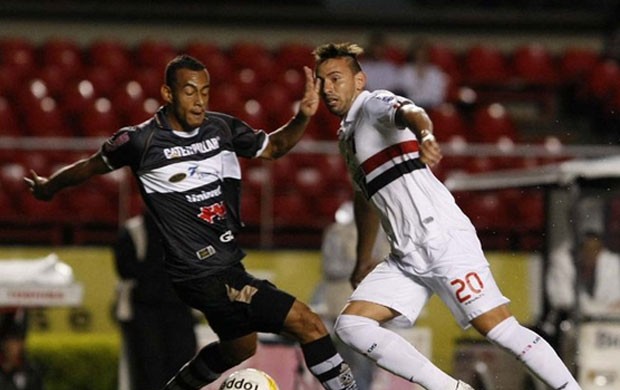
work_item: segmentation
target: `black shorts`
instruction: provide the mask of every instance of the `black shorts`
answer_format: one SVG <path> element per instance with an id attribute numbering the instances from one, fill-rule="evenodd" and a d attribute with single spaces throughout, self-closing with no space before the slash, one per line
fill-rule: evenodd
<path id="1" fill-rule="evenodd" d="M 243 264 L 239 264 L 215 275 L 174 283 L 175 289 L 182 300 L 190 306 L 202 312 L 205 316 L 210 326 L 221 340 L 231 340 L 255 332 L 280 333 L 285 319 L 295 300 L 293 296 L 277 288 L 271 283 L 265 280 L 257 279 L 245 271 Z"/>

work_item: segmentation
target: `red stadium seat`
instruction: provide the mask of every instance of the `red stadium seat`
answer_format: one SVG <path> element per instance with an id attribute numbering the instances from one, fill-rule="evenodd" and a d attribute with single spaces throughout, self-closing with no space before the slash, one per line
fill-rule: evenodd
<path id="1" fill-rule="evenodd" d="M 120 120 L 118 115 L 110 100 L 106 98 L 99 98 L 92 103 L 88 105 L 80 115 L 78 125 L 80 134 L 89 137 L 108 137 L 115 133 L 121 126 Z"/>
<path id="2" fill-rule="evenodd" d="M 123 80 L 127 78 L 132 68 L 131 57 L 129 48 L 124 43 L 120 41 L 109 39 L 98 39 L 90 44 L 87 50 L 88 61 L 92 67 L 93 66 L 103 67 L 107 69 L 119 80 Z"/>
<path id="3" fill-rule="evenodd" d="M 303 70 L 292 68 L 284 70 L 278 75 L 276 82 L 281 85 L 288 89 L 291 97 L 295 99 L 301 99 L 305 88 L 305 76 Z"/>
<path id="4" fill-rule="evenodd" d="M 44 42 L 40 48 L 41 59 L 43 66 L 56 66 L 61 68 L 68 77 L 77 77 L 82 70 L 84 62 L 81 47 L 74 41 L 70 39 L 53 38 Z"/>
<path id="5" fill-rule="evenodd" d="M 70 83 L 65 89 L 62 97 L 60 100 L 60 104 L 63 110 L 69 118 L 78 116 L 84 109 L 96 99 L 95 89 L 92 83 L 88 80 L 78 80 Z"/>
<path id="6" fill-rule="evenodd" d="M 440 67 L 445 73 L 449 75 L 454 82 L 459 83 L 462 79 L 462 74 L 461 70 L 462 66 L 460 62 L 459 56 L 453 48 L 444 44 L 436 43 L 430 45 L 428 49 L 429 59 L 430 61 Z"/>
<path id="7" fill-rule="evenodd" d="M 27 193 L 27 187 L 23 179 L 24 177 L 28 175 L 28 169 L 23 165 L 19 163 L 8 163 L 0 166 L 0 188 L 2 188 L 4 192 L 13 196 L 16 194 Z"/>
<path id="8" fill-rule="evenodd" d="M 62 98 L 62 95 L 69 81 L 73 78 L 68 74 L 58 65 L 48 65 L 50 66 L 45 66 L 37 70 L 32 76 L 31 80 L 41 80 L 46 86 L 48 90 L 48 94 L 53 97 L 58 99 Z"/>
<path id="9" fill-rule="evenodd" d="M 597 99 L 600 101 L 606 101 L 612 96 L 619 87 L 620 81 L 620 65 L 615 61 L 611 60 L 607 60 L 603 62 L 600 62 L 594 67 L 586 78 L 585 93 L 587 97 L 592 97 Z"/>
<path id="10" fill-rule="evenodd" d="M 137 67 L 129 80 L 134 80 L 138 82 L 141 86 L 146 96 L 157 99 L 161 99 L 161 87 L 164 83 L 163 79 L 164 75 L 163 71 L 159 71 L 153 68 L 141 68 Z"/>
<path id="11" fill-rule="evenodd" d="M 74 135 L 72 128 L 68 126 L 63 113 L 54 99 L 50 97 L 44 97 L 37 103 L 27 108 L 27 113 L 24 117 L 25 126 L 30 134 L 34 136 L 49 137 L 69 137 Z"/>
<path id="12" fill-rule="evenodd" d="M 312 54 L 313 47 L 302 43 L 294 42 L 284 42 L 278 47 L 275 54 L 277 63 L 281 69 L 296 68 L 303 69 L 303 66 L 313 67 L 314 63 L 314 58 Z"/>
<path id="13" fill-rule="evenodd" d="M 317 167 L 305 167 L 297 170 L 295 174 L 295 185 L 297 189 L 307 197 L 319 197 L 326 193 L 330 189 L 326 180 L 324 172 Z"/>
<path id="14" fill-rule="evenodd" d="M 136 125 L 141 123 L 152 118 L 159 108 L 160 108 L 161 104 L 159 101 L 152 98 L 147 98 L 141 105 L 127 113 L 125 117 L 125 122 L 120 125 Z"/>
<path id="15" fill-rule="evenodd" d="M 300 192 L 294 191 L 276 194 L 275 193 L 273 204 L 273 214 L 275 226 L 304 226 L 311 225 L 314 217 L 310 211 L 304 195 Z"/>
<path id="16" fill-rule="evenodd" d="M 448 142 L 454 138 L 461 138 L 464 140 L 471 140 L 471 136 L 466 119 L 464 117 L 457 107 L 450 103 L 446 103 L 428 111 L 428 114 L 433 124 L 434 132 L 435 136 L 439 142 Z"/>
<path id="17" fill-rule="evenodd" d="M 552 55 L 545 46 L 535 43 L 518 47 L 513 51 L 512 68 L 515 72 L 516 76 L 529 83 L 544 84 L 555 84 L 558 80 L 558 74 L 554 59 Z"/>
<path id="18" fill-rule="evenodd" d="M 559 59 L 561 76 L 563 81 L 572 83 L 579 81 L 593 69 L 600 60 L 600 55 L 596 50 L 583 47 L 571 47 L 564 50 Z"/>
<path id="19" fill-rule="evenodd" d="M 233 44 L 229 50 L 229 57 L 232 63 L 237 69 L 248 68 L 253 68 L 255 61 L 261 61 L 262 58 L 270 58 L 272 53 L 262 44 L 257 42 L 241 41 Z"/>
<path id="20" fill-rule="evenodd" d="M 259 225 L 261 218 L 261 209 L 262 211 L 260 193 L 251 191 L 244 191 L 241 200 L 241 220 L 247 225 Z"/>
<path id="21" fill-rule="evenodd" d="M 222 48 L 218 44 L 213 42 L 197 41 L 192 41 L 187 43 L 183 52 L 195 58 L 204 63 L 212 56 L 221 56 L 226 54 Z"/>
<path id="22" fill-rule="evenodd" d="M 504 54 L 496 47 L 479 44 L 471 47 L 466 51 L 464 60 L 465 62 L 465 77 L 467 82 L 475 84 L 501 84 L 506 82 L 509 77 L 508 62 Z"/>
<path id="23" fill-rule="evenodd" d="M 87 80 L 91 82 L 93 86 L 96 97 L 110 96 L 112 92 L 115 88 L 118 82 L 112 70 L 108 68 L 100 66 L 91 67 L 84 72 L 83 80 Z"/>
<path id="24" fill-rule="evenodd" d="M 20 136 L 22 135 L 17 116 L 10 102 L 7 98 L 0 95 L 0 134 L 7 136 Z"/>
<path id="25" fill-rule="evenodd" d="M 294 109 L 295 100 L 291 97 L 290 92 L 285 86 L 274 83 L 270 83 L 263 88 L 262 88 L 257 98 L 258 101 L 266 112 L 271 126 L 270 127 L 274 129 L 282 125 L 294 115 Z"/>
<path id="26" fill-rule="evenodd" d="M 146 95 L 141 85 L 136 80 L 130 80 L 120 85 L 112 94 L 111 99 L 112 105 L 117 111 L 122 122 L 126 122 L 132 111 L 141 110 L 145 100 L 146 100 Z"/>
<path id="27" fill-rule="evenodd" d="M 238 114 L 240 118 L 246 122 L 251 126 L 256 129 L 262 129 L 267 131 L 271 131 L 267 113 L 266 111 L 259 102 L 253 99 L 249 99 L 242 106 L 241 110 Z"/>
<path id="28" fill-rule="evenodd" d="M 491 143 L 496 143 L 503 139 L 507 139 L 514 142 L 518 140 L 518 135 L 516 126 L 512 118 L 504 106 L 498 103 L 491 104 L 482 106 L 476 109 L 473 115 L 472 131 L 475 135 L 476 142 Z"/>
<path id="29" fill-rule="evenodd" d="M 0 96 L 4 96 L 9 97 L 13 96 L 22 88 L 23 82 L 23 75 L 21 71 L 14 65 L 10 65 L 0 64 Z"/>
<path id="30" fill-rule="evenodd" d="M 161 79 L 167 63 L 177 55 L 177 51 L 171 43 L 163 40 L 157 40 L 147 39 L 138 43 L 138 44 L 134 51 L 135 57 L 138 65 L 142 68 L 151 68 L 155 70 Z"/>
<path id="31" fill-rule="evenodd" d="M 70 207 L 71 216 L 73 221 L 82 224 L 98 223 L 115 224 L 118 220 L 118 199 L 111 199 L 102 192 L 90 187 L 81 187 L 67 191 L 68 203 Z"/>
<path id="32" fill-rule="evenodd" d="M 249 68 L 238 69 L 233 80 L 241 96 L 244 100 L 253 99 L 258 95 L 260 90 L 262 86 L 262 80 L 260 80 L 257 74 L 253 69 Z"/>
<path id="33" fill-rule="evenodd" d="M 210 76 L 211 87 L 215 87 L 228 82 L 234 77 L 234 67 L 226 55 L 222 53 L 215 53 L 202 60 L 208 71 Z"/>
<path id="34" fill-rule="evenodd" d="M 0 40 L 0 65 L 5 65 L 13 67 L 18 71 L 21 77 L 29 74 L 35 70 L 37 66 L 36 54 L 36 48 L 34 44 L 27 40 L 19 38 L 4 38 Z"/>
<path id="35" fill-rule="evenodd" d="M 210 91 L 209 104 L 209 110 L 227 113 L 239 112 L 244 102 L 243 98 L 236 85 L 232 84 L 219 84 L 221 85 L 212 87 Z"/>

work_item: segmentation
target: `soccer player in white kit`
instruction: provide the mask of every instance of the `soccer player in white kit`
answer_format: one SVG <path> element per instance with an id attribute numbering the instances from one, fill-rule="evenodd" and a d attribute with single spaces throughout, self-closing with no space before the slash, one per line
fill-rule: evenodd
<path id="1" fill-rule="evenodd" d="M 437 293 L 463 328 L 472 326 L 491 342 L 510 352 L 547 385 L 554 389 L 572 390 L 581 388 L 554 350 L 542 337 L 519 324 L 508 309 L 508 299 L 502 295 L 492 275 L 473 225 L 456 204 L 453 197 L 428 168 L 441 160 L 441 151 L 433 135 L 433 125 L 425 111 L 409 100 L 384 90 L 370 92 L 365 90 L 366 77 L 359 64 L 358 57 L 363 51 L 358 45 L 349 43 L 329 43 L 315 48 L 316 76 L 321 82 L 321 97 L 330 112 L 342 118 L 338 136 L 341 153 L 345 159 L 356 189 L 354 208 L 358 235 L 356 267 L 351 277 L 352 284 L 357 287 L 336 323 L 335 333 L 349 346 L 372 359 L 381 367 L 429 390 L 455 390 L 472 389 L 469 385 L 453 378 L 438 368 L 403 338 L 380 325 L 398 317 L 414 323 L 432 294 Z M 385 261 L 374 267 L 371 254 L 379 223 L 388 235 L 392 251 Z"/>

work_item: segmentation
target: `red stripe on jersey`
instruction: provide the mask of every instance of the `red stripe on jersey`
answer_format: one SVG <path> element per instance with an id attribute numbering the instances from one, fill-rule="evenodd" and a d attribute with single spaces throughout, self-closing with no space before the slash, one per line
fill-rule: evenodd
<path id="1" fill-rule="evenodd" d="M 361 168 L 364 174 L 368 174 L 381 165 L 394 158 L 410 153 L 419 151 L 418 142 L 415 140 L 405 142 L 399 143 L 382 150 L 366 160 L 361 164 Z"/>

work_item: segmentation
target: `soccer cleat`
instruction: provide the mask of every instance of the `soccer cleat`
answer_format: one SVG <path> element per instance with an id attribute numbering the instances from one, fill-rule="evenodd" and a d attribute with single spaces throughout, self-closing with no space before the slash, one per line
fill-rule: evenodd
<path id="1" fill-rule="evenodd" d="M 472 387 L 466 383 L 460 380 L 458 380 L 455 390 L 474 390 L 473 387 Z"/>

